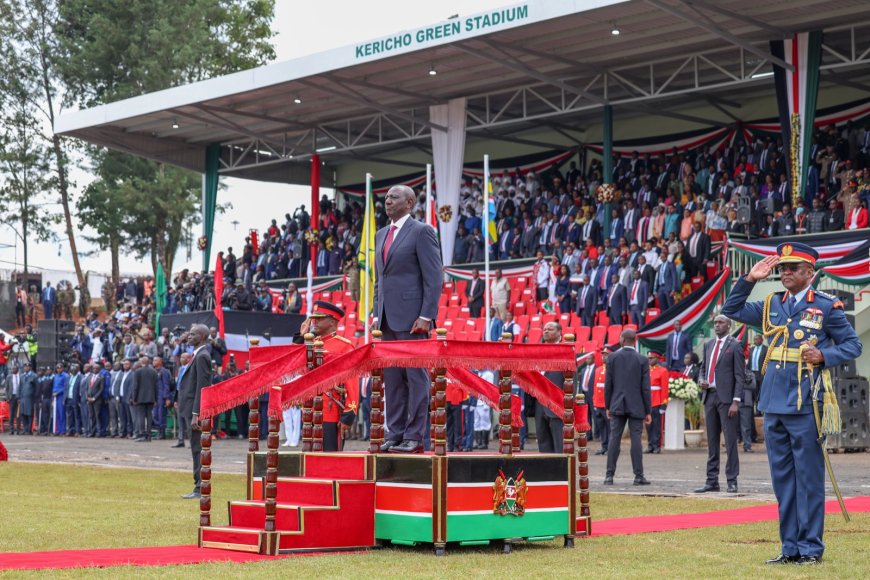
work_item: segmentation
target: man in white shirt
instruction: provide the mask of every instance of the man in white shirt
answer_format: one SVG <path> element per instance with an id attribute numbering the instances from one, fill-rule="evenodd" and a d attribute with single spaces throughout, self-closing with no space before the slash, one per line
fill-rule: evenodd
<path id="1" fill-rule="evenodd" d="M 536 284 L 538 301 L 543 301 L 548 299 L 549 293 L 548 289 L 550 281 L 550 266 L 548 261 L 544 257 L 544 253 L 541 251 L 537 251 L 537 261 L 534 266 L 534 272 Z"/>
<path id="2" fill-rule="evenodd" d="M 508 310 L 508 304 L 510 297 L 510 286 L 507 278 L 503 277 L 501 269 L 495 269 L 495 279 L 490 283 L 491 300 L 491 304 L 503 321 Z"/>

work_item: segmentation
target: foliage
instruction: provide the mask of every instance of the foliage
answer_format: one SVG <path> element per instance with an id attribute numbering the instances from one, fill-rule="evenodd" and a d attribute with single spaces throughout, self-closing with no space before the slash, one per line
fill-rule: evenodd
<path id="1" fill-rule="evenodd" d="M 58 65 L 67 86 L 75 88 L 74 97 L 81 106 L 91 106 L 136 96 L 260 65 L 274 58 L 271 27 L 274 8 L 274 0 L 193 0 L 181 3 L 169 0 L 139 0 L 123 2 L 112 0 L 67 0 L 62 3 L 56 28 L 59 45 Z M 115 247 L 141 258 L 149 256 L 155 273 L 159 261 L 169 273 L 185 227 L 198 221 L 201 183 L 198 174 L 120 153 L 94 149 L 90 154 L 98 179 L 85 190 L 79 215 L 86 224 L 97 230 L 96 243 L 113 251 L 113 263 L 117 260 Z M 212 121 L 207 114 L 197 111 L 201 124 Z M 191 113 L 179 112 L 179 116 L 189 120 Z"/>
<path id="2" fill-rule="evenodd" d="M 690 424 L 691 430 L 696 430 L 700 428 L 700 423 L 703 410 L 701 402 L 697 397 L 686 401 L 685 410 L 685 415 Z"/>

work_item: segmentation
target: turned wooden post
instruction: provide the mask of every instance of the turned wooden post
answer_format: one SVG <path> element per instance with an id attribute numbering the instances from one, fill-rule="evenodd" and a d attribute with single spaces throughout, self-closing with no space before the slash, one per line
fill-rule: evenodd
<path id="1" fill-rule="evenodd" d="M 435 379 L 432 384 L 430 404 L 432 411 L 432 433 L 431 437 L 433 446 L 435 456 L 446 456 L 447 450 L 446 417 L 447 417 L 446 406 L 446 387 L 447 383 L 446 374 L 446 368 L 440 367 L 435 369 Z M 441 340 L 446 340 L 446 329 L 439 328 L 435 330 L 437 338 Z"/>
<path id="2" fill-rule="evenodd" d="M 302 409 L 302 426 L 301 430 L 302 444 L 302 452 L 308 452 L 312 451 L 313 443 L 313 400 L 309 399 L 304 401 Z M 314 342 L 314 335 L 307 332 L 304 336 L 306 351 L 306 368 L 308 372 L 315 367 Z"/>
<path id="3" fill-rule="evenodd" d="M 206 527 L 211 525 L 210 517 L 211 503 L 211 474 L 212 455 L 211 451 L 212 437 L 211 433 L 212 425 L 212 419 L 208 418 L 200 421 L 201 433 L 201 446 L 200 459 L 201 463 L 200 480 L 200 527 Z"/>
<path id="4" fill-rule="evenodd" d="M 277 484 L 279 457 L 279 434 L 280 418 L 269 413 L 268 420 L 268 430 L 265 485 L 265 523 L 264 530 L 268 532 L 276 531 L 275 519 L 276 511 Z M 281 391 L 279 386 L 273 386 L 269 397 L 281 397 Z"/>
<path id="5" fill-rule="evenodd" d="M 380 447 L 384 442 L 384 423 L 385 419 L 384 406 L 383 369 L 377 368 L 372 370 L 371 374 L 370 395 L 370 438 L 369 453 L 380 453 Z M 374 348 L 376 343 L 380 341 L 382 334 L 381 330 L 371 330 L 372 340 L 371 347 Z"/>
<path id="6" fill-rule="evenodd" d="M 580 503 L 580 517 L 586 517 L 586 535 L 591 534 L 591 525 L 589 493 L 587 434 L 586 430 L 582 430 L 578 433 L 577 456 L 577 461 L 579 473 Z M 581 392 L 577 394 L 576 398 L 578 405 L 582 406 L 586 404 L 585 394 Z"/>
<path id="7" fill-rule="evenodd" d="M 568 371 L 564 371 L 563 394 L 563 403 L 564 407 L 563 418 L 564 423 L 563 428 L 563 453 L 569 454 L 573 454 L 575 446 L 574 441 L 575 434 L 574 423 L 575 418 L 574 407 L 574 376 L 577 368 Z M 573 345 L 575 337 L 573 334 L 567 334 L 563 336 L 563 342 Z"/>
<path id="8" fill-rule="evenodd" d="M 249 445 L 248 450 L 249 453 L 253 453 L 259 451 L 259 433 L 260 411 L 260 403 L 259 398 L 254 398 L 249 400 L 249 415 L 248 438 Z"/>
<path id="9" fill-rule="evenodd" d="M 319 394 L 314 397 L 313 404 L 313 429 L 312 452 L 323 452 L 323 396 Z M 320 367 L 323 363 L 324 349 L 322 341 L 316 340 L 314 343 L 314 355 L 315 359 L 314 364 L 315 368 Z"/>
<path id="10" fill-rule="evenodd" d="M 499 426 L 498 430 L 499 440 L 499 452 L 503 455 L 511 455 L 514 451 L 519 449 L 519 432 L 512 425 L 512 400 L 511 396 L 512 378 L 512 373 L 509 369 L 500 371 L 499 390 Z M 511 333 L 503 333 L 501 336 L 501 342 L 506 343 L 512 342 L 513 337 Z"/>

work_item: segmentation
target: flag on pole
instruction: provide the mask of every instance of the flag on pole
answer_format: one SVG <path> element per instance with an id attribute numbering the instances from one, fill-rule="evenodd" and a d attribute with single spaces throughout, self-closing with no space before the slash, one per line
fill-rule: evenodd
<path id="1" fill-rule="evenodd" d="M 224 284 L 223 271 L 223 260 L 222 262 L 223 253 L 219 252 L 216 259 L 214 274 L 214 295 L 215 301 L 214 312 L 218 322 L 218 326 L 219 336 L 225 339 L 225 329 L 224 314 L 221 302 L 222 298 Z"/>
<path id="2" fill-rule="evenodd" d="M 158 262 L 155 284 L 156 288 L 156 305 L 155 328 L 155 332 L 158 336 L 160 333 L 160 318 L 166 307 L 167 289 L 165 275 L 162 264 Z"/>
<path id="3" fill-rule="evenodd" d="M 371 186 L 371 180 L 367 180 L 367 187 L 362 235 L 358 256 L 360 277 L 360 299 L 358 309 L 358 320 L 367 325 L 368 317 L 373 307 L 375 271 L 375 237 L 376 225 L 374 213 L 374 205 Z"/>
<path id="4" fill-rule="evenodd" d="M 497 244 L 496 210 L 496 206 L 493 197 L 493 193 L 491 180 L 487 183 L 488 193 L 489 191 L 487 213 L 488 211 L 488 223 L 487 228 L 488 232 L 487 239 L 487 251 L 489 247 Z"/>
<path id="5" fill-rule="evenodd" d="M 436 235 L 437 237 L 439 233 L 438 228 L 438 222 L 437 218 L 436 207 L 434 197 L 430 196 L 428 204 L 429 211 L 427 213 L 427 224 L 435 230 Z"/>

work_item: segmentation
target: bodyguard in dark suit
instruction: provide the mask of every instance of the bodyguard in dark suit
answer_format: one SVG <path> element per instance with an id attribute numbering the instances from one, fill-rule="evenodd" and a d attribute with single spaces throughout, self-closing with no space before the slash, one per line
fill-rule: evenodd
<path id="1" fill-rule="evenodd" d="M 577 300 L 577 307 L 575 311 L 576 315 L 580 317 L 583 325 L 591 328 L 594 324 L 598 299 L 597 289 L 591 283 L 590 277 L 584 274 L 582 284 L 578 291 Z"/>
<path id="2" fill-rule="evenodd" d="M 628 424 L 631 440 L 631 459 L 635 477 L 633 485 L 647 485 L 651 483 L 644 477 L 641 440 L 643 425 L 651 423 L 651 396 L 649 364 L 647 358 L 639 354 L 636 349 L 636 331 L 627 329 L 622 332 L 621 338 L 622 348 L 608 357 L 605 376 L 605 400 L 606 412 L 611 427 L 608 451 L 607 468 L 604 485 L 613 485 L 613 478 L 620 453 L 621 440 L 626 424 Z"/>
<path id="3" fill-rule="evenodd" d="M 467 282 L 465 293 L 466 293 L 468 305 L 470 313 L 470 317 L 479 319 L 481 310 L 484 304 L 484 289 L 485 285 L 483 280 L 479 276 L 479 270 L 475 267 L 472 271 L 472 279 Z"/>
<path id="4" fill-rule="evenodd" d="M 563 429 L 564 425 L 563 418 L 558 416 L 539 402 L 535 407 L 535 423 L 539 452 L 544 453 L 563 453 Z M 561 342 L 562 336 L 562 326 L 556 322 L 549 322 L 543 327 L 543 343 L 548 344 L 556 344 Z M 546 378 L 562 389 L 564 385 L 564 373 L 560 371 L 548 371 L 543 374 Z"/>
<path id="5" fill-rule="evenodd" d="M 25 371 L 21 377 L 19 387 L 19 398 L 18 402 L 19 422 L 19 432 L 28 435 L 32 435 L 32 427 L 37 389 L 36 376 L 30 371 L 29 362 L 24 367 Z"/>
<path id="6" fill-rule="evenodd" d="M 676 267 L 673 262 L 669 261 L 667 250 L 662 249 L 661 258 L 662 262 L 656 275 L 656 295 L 658 299 L 661 310 L 664 311 L 673 306 L 674 302 L 673 294 L 679 289 L 680 283 Z"/>
<path id="7" fill-rule="evenodd" d="M 193 460 L 193 472 L 195 487 L 191 493 L 181 497 L 185 499 L 192 499 L 199 498 L 201 481 L 200 475 L 201 465 L 200 457 L 201 447 L 201 429 L 199 418 L 201 390 L 211 385 L 213 380 L 213 373 L 211 357 L 207 349 L 206 341 L 209 334 L 209 328 L 202 324 L 194 324 L 189 333 L 189 343 L 194 349 L 193 357 L 179 384 L 178 391 L 179 412 L 182 424 L 188 432 Z"/>
<path id="8" fill-rule="evenodd" d="M 105 381 L 103 377 L 99 372 L 99 367 L 95 365 L 92 369 L 92 371 L 86 378 L 86 395 L 88 406 L 88 415 L 89 419 L 87 436 L 92 437 L 96 437 L 99 435 L 100 419 L 102 413 L 103 403 L 103 393 L 105 386 Z"/>
<path id="9" fill-rule="evenodd" d="M 674 322 L 674 332 L 667 338 L 666 355 L 665 363 L 669 370 L 682 372 L 685 367 L 685 355 L 692 351 L 691 339 L 687 333 L 682 332 L 682 323 L 678 320 Z"/>
<path id="10" fill-rule="evenodd" d="M 376 233 L 376 274 L 374 305 L 374 323 L 381 332 L 384 341 L 397 340 L 428 339 L 433 320 L 437 318 L 439 296 L 441 291 L 442 264 L 438 242 L 432 229 L 409 217 L 415 203 L 415 193 L 407 186 L 400 185 L 390 188 L 385 199 L 385 210 L 392 223 Z M 428 370 L 419 368 L 385 368 L 384 373 L 387 406 L 386 413 L 388 436 L 380 452 L 416 453 L 423 450 L 423 442 L 427 429 L 429 388 L 430 384 Z"/>
<path id="11" fill-rule="evenodd" d="M 158 386 L 158 374 L 150 364 L 147 357 L 139 360 L 138 368 L 134 372 L 134 378 L 131 396 L 131 403 L 135 424 L 134 434 L 138 430 L 137 442 L 151 442 L 152 413 L 154 405 L 157 400 Z"/>
<path id="12" fill-rule="evenodd" d="M 814 409 L 823 412 L 812 392 L 814 377 L 861 355 L 863 347 L 854 329 L 845 316 L 843 303 L 835 297 L 812 288 L 817 251 L 808 245 L 796 242 L 779 245 L 776 255 L 758 262 L 746 276 L 738 279 L 722 309 L 723 314 L 755 327 L 775 330 L 770 343 L 770 360 L 764 371 L 764 379 L 760 389 L 758 407 L 764 414 L 764 430 L 773 487 L 778 501 L 782 553 L 767 564 L 815 564 L 821 561 L 825 546 L 823 541 L 825 489 L 824 440 L 819 441 L 819 431 L 814 416 Z M 746 302 L 756 282 L 765 280 L 778 265 L 785 292 L 770 293 L 765 301 Z M 813 366 L 814 371 L 799 373 L 800 364 Z"/>
<path id="13" fill-rule="evenodd" d="M 641 277 L 639 272 L 636 269 L 632 274 L 633 279 L 628 289 L 628 306 L 631 323 L 637 326 L 638 328 L 642 326 L 644 321 L 644 314 L 646 310 L 649 298 L 649 286 Z"/>
<path id="14" fill-rule="evenodd" d="M 697 489 L 696 493 L 719 491 L 720 451 L 720 435 L 724 433 L 727 458 L 726 466 L 727 492 L 738 493 L 737 479 L 739 472 L 739 461 L 737 451 L 737 436 L 739 425 L 738 411 L 743 395 L 745 380 L 745 368 L 742 345 L 730 336 L 731 322 L 726 316 L 718 315 L 714 320 L 714 329 L 716 337 L 704 346 L 704 360 L 700 372 L 701 400 L 704 406 L 708 448 L 707 477 L 704 487 Z"/>
<path id="15" fill-rule="evenodd" d="M 612 286 L 609 291 L 606 305 L 610 323 L 612 325 L 622 325 L 625 317 L 628 313 L 628 297 L 626 287 L 619 283 L 619 276 L 614 273 L 611 277 Z"/>
<path id="16" fill-rule="evenodd" d="M 123 368 L 120 389 L 120 403 L 119 410 L 121 430 L 120 437 L 134 437 L 134 423 L 130 403 L 132 390 L 135 382 L 135 373 L 131 359 L 123 360 L 122 367 Z"/>
<path id="17" fill-rule="evenodd" d="M 81 387 L 83 376 L 79 371 L 79 364 L 72 364 L 70 367 L 70 373 L 69 381 L 62 399 L 66 415 L 66 421 L 67 435 L 72 436 L 84 433 L 83 417 L 80 404 L 81 394 Z"/>

